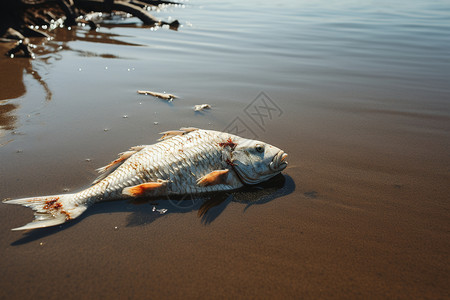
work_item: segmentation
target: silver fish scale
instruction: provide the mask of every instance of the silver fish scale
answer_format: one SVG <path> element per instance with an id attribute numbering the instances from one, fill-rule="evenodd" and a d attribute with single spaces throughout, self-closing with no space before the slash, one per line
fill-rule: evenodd
<path id="1" fill-rule="evenodd" d="M 107 199 L 122 198 L 122 191 L 125 187 L 132 186 L 147 182 L 155 182 L 159 180 L 167 180 L 167 189 L 160 194 L 188 194 L 228 190 L 238 188 L 242 185 L 232 169 L 229 176 L 234 177 L 230 185 L 221 184 L 204 187 L 197 185 L 197 180 L 210 172 L 227 168 L 227 164 L 223 159 L 223 152 L 228 151 L 218 144 L 225 143 L 230 134 L 200 130 L 196 130 L 187 134 L 172 137 L 156 144 L 146 146 L 141 150 L 130 157 L 114 171 L 105 178 L 91 187 L 76 195 L 77 202 L 95 202 Z"/>

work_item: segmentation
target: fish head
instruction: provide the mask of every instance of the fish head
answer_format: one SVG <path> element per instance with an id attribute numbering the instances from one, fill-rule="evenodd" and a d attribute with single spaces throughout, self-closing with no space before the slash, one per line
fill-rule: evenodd
<path id="1" fill-rule="evenodd" d="M 248 139 L 240 138 L 234 141 L 234 148 L 231 154 L 231 162 L 234 169 L 243 183 L 248 184 L 256 184 L 267 180 L 278 174 L 287 167 L 287 163 L 286 159 L 288 155 L 282 150 L 264 142 Z"/>

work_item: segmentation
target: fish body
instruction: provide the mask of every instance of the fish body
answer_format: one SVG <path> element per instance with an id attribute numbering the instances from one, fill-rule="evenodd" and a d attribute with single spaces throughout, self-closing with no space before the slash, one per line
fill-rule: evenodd
<path id="1" fill-rule="evenodd" d="M 281 172 L 287 165 L 286 159 L 287 154 L 275 147 L 262 142 L 243 138 L 224 132 L 191 128 L 183 128 L 178 131 L 170 131 L 164 132 L 160 142 L 150 145 L 145 145 L 133 147 L 129 150 L 120 154 L 118 158 L 106 166 L 98 170 L 101 174 L 90 187 L 78 193 L 8 200 L 3 203 L 18 204 L 32 208 L 35 212 L 35 220 L 27 225 L 12 230 L 18 230 L 40 228 L 61 224 L 82 214 L 90 205 L 101 201 L 122 199 L 132 197 L 196 194 L 239 189 L 246 184 L 254 184 L 265 181 Z"/>

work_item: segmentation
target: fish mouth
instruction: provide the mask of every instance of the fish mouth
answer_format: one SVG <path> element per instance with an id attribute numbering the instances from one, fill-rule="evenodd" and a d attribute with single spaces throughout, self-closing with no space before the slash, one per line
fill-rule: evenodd
<path id="1" fill-rule="evenodd" d="M 287 167 L 287 163 L 288 164 L 286 160 L 288 156 L 288 154 L 281 150 L 274 156 L 274 157 L 272 161 L 269 166 L 271 170 L 275 172 L 279 172 L 283 170 Z"/>

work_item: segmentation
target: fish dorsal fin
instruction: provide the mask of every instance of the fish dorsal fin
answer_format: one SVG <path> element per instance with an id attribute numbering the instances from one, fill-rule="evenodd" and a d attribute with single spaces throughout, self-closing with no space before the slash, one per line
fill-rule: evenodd
<path id="1" fill-rule="evenodd" d="M 95 170 L 102 174 L 96 178 L 93 182 L 92 184 L 96 184 L 97 183 L 105 178 L 115 170 L 129 158 L 129 157 L 146 147 L 144 146 L 136 146 L 131 148 L 130 149 L 130 150 L 123 152 L 118 155 L 118 158 L 107 165 L 103 167 L 97 169 Z"/>
<path id="2" fill-rule="evenodd" d="M 199 130 L 199 128 L 193 127 L 184 127 L 180 128 L 180 130 L 186 132 L 184 133 L 188 133 L 190 132 Z"/>
<path id="3" fill-rule="evenodd" d="M 174 131 L 167 131 L 159 133 L 163 136 L 157 141 L 160 141 L 165 140 L 171 138 L 175 136 L 182 135 L 186 132 L 182 131 L 172 130 Z"/>
<path id="4" fill-rule="evenodd" d="M 164 140 L 171 138 L 175 136 L 183 135 L 193 131 L 199 130 L 198 128 L 190 127 L 183 127 L 179 129 L 181 130 L 174 130 L 162 132 L 160 134 L 164 135 L 159 139 L 157 140 L 161 141 Z"/>

